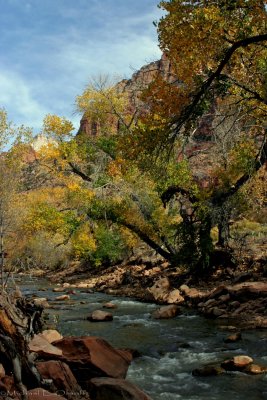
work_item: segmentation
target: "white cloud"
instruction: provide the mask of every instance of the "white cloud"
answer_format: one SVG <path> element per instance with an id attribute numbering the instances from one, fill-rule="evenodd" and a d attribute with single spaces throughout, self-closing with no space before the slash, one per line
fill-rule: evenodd
<path id="1" fill-rule="evenodd" d="M 34 95 L 28 81 L 25 81 L 22 77 L 11 71 L 7 71 L 0 67 L 0 101 L 1 107 L 4 107 L 7 111 L 11 120 L 17 124 L 23 124 L 34 128 L 38 128 L 41 126 L 43 117 L 46 112 L 44 108 L 34 97 Z"/>
<path id="2" fill-rule="evenodd" d="M 149 12 L 136 12 L 130 13 L 127 7 L 122 10 L 112 7 L 115 1 L 107 0 L 107 7 L 103 7 L 103 2 L 99 0 L 82 1 L 78 0 L 79 6 L 72 6 L 72 0 L 68 1 L 69 5 L 65 6 L 67 0 L 57 0 L 55 4 L 54 20 L 50 21 L 51 1 L 36 3 L 26 0 L 24 6 L 32 6 L 32 10 L 39 14 L 32 14 L 33 24 L 29 25 L 19 24 L 12 26 L 12 30 L 2 31 L 6 36 L 5 45 L 2 50 L 3 58 L 0 67 L 0 107 L 4 105 L 14 123 L 33 126 L 36 131 L 40 129 L 44 115 L 48 113 L 63 115 L 72 120 L 78 129 L 79 116 L 73 116 L 75 96 L 81 93 L 91 77 L 103 73 L 110 73 L 129 78 L 134 71 L 143 65 L 160 57 L 160 52 L 157 46 L 156 31 L 152 24 L 153 20 L 159 19 L 161 12 L 155 7 L 149 8 Z M 14 5 L 22 4 L 18 0 L 9 0 Z M 58 18 L 59 24 L 54 24 Z"/>

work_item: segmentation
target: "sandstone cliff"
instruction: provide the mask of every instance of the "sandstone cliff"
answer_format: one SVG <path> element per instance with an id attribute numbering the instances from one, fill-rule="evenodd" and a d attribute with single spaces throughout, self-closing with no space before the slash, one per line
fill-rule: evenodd
<path id="1" fill-rule="evenodd" d="M 127 93 L 130 101 L 130 105 L 133 111 L 137 108 L 144 107 L 146 106 L 140 102 L 139 96 L 142 90 L 150 84 L 158 73 L 162 74 L 162 75 L 167 81 L 171 81 L 173 78 L 171 71 L 171 66 L 169 60 L 163 55 L 160 60 L 155 61 L 148 64 L 144 66 L 140 69 L 135 72 L 130 79 L 125 79 L 119 82 L 118 82 L 116 86 L 119 92 Z M 84 115 L 80 122 L 80 126 L 78 134 L 82 133 L 82 132 L 89 136 L 95 136 L 99 134 L 100 128 L 97 121 L 88 120 L 88 118 Z M 109 116 L 110 124 L 119 126 L 118 119 L 113 116 Z"/>

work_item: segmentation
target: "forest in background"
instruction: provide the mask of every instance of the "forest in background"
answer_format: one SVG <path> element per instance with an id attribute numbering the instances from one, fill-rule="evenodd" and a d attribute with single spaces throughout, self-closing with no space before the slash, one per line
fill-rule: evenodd
<path id="1" fill-rule="evenodd" d="M 229 259 L 237 265 L 258 258 L 266 261 L 264 246 L 267 230 L 266 164 L 267 158 L 266 128 L 267 92 L 266 1 L 251 0 L 211 1 L 188 1 L 172 0 L 159 3 L 167 13 L 157 24 L 160 47 L 170 66 L 167 76 L 156 70 L 149 84 L 144 77 L 132 91 L 127 91 L 123 85 L 103 76 L 93 79 L 76 99 L 76 109 L 93 127 L 91 136 L 80 130 L 77 136 L 71 121 L 55 115 L 45 115 L 41 135 L 44 145 L 36 146 L 30 128 L 14 126 L 9 120 L 6 110 L 0 110 L 0 143 L 2 151 L 0 161 L 0 233 L 2 286 L 7 282 L 2 270 L 58 269 L 67 266 L 74 261 L 80 261 L 92 268 L 119 263 L 144 244 L 173 265 L 199 273 L 208 270 L 223 257 Z M 8 143 L 10 150 L 4 151 Z"/>

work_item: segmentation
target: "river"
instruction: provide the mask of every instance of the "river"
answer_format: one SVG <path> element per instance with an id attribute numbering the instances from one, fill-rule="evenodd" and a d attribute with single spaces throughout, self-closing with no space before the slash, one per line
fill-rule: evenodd
<path id="1" fill-rule="evenodd" d="M 229 344 L 224 343 L 224 339 L 229 333 L 222 329 L 217 322 L 203 318 L 191 311 L 185 310 L 182 315 L 170 320 L 153 320 L 150 313 L 159 306 L 149 303 L 143 303 L 127 298 L 116 297 L 100 293 L 85 293 L 80 290 L 76 290 L 76 295 L 71 295 L 71 301 L 59 302 L 54 299 L 62 293 L 56 293 L 52 291 L 53 286 L 46 281 L 34 278 L 21 281 L 20 285 L 25 295 L 30 295 L 34 294 L 40 297 L 46 297 L 53 308 L 48 310 L 50 320 L 57 324 L 57 329 L 64 335 L 84 335 L 99 336 L 105 339 L 115 347 L 136 349 L 141 353 L 141 357 L 135 359 L 129 368 L 127 379 L 136 384 L 151 396 L 153 400 L 225 400 L 267 400 L 267 374 L 252 376 L 237 372 L 233 372 L 215 377 L 197 378 L 192 376 L 192 370 L 210 363 L 219 363 L 225 359 L 236 355 L 245 354 L 253 357 L 256 363 L 267 365 L 267 330 L 244 331 L 240 342 Z M 94 310 L 101 309 L 104 302 L 112 302 L 117 305 L 117 309 L 111 310 L 115 319 L 111 322 L 105 322 L 93 323 L 86 320 L 86 316 Z"/>

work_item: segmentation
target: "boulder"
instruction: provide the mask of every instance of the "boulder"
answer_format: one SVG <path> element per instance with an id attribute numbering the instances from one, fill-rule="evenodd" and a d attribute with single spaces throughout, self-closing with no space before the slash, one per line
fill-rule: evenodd
<path id="1" fill-rule="evenodd" d="M 55 287 L 55 289 L 54 287 L 52 291 L 56 293 L 65 292 L 65 288 L 61 287 Z"/>
<path id="2" fill-rule="evenodd" d="M 47 379 L 52 380 L 57 393 L 65 393 L 66 397 L 70 399 L 80 400 L 82 396 L 82 391 L 68 365 L 60 361 L 52 360 L 42 362 L 38 362 L 36 366 L 38 371 L 43 379 Z"/>
<path id="3" fill-rule="evenodd" d="M 33 299 L 33 301 L 36 306 L 40 306 L 44 308 L 49 308 L 50 306 L 47 300 L 47 298 L 39 298 L 37 297 Z"/>
<path id="4" fill-rule="evenodd" d="M 152 295 L 156 301 L 166 301 L 170 291 L 170 283 L 168 278 L 166 277 L 157 280 L 152 287 L 151 286 L 148 290 Z"/>
<path id="5" fill-rule="evenodd" d="M 186 285 L 181 285 L 179 289 L 183 293 L 185 297 L 189 298 L 191 300 L 199 300 L 205 298 L 207 295 L 207 293 L 194 288 L 190 288 Z"/>
<path id="6" fill-rule="evenodd" d="M 112 347 L 108 342 L 100 338 L 91 336 L 89 337 L 86 336 L 82 337 L 67 337 L 53 344 L 62 351 L 63 355 L 59 358 L 69 365 L 79 384 L 82 386 L 91 378 L 102 376 L 106 376 L 116 378 L 125 378 L 130 362 L 128 358 L 120 352 Z"/>
<path id="7" fill-rule="evenodd" d="M 27 392 L 28 398 L 30 400 L 66 400 L 66 398 L 61 396 L 62 395 L 54 394 L 49 392 L 44 389 L 40 388 L 36 388 Z"/>
<path id="8" fill-rule="evenodd" d="M 170 285 L 169 279 L 166 277 L 160 279 L 156 281 L 152 287 L 148 289 L 149 293 L 152 294 L 153 298 L 157 301 L 161 302 L 165 302 L 171 304 L 178 304 L 184 302 L 184 298 L 183 297 L 178 289 L 175 289 L 171 290 Z"/>
<path id="9" fill-rule="evenodd" d="M 57 347 L 56 347 L 49 343 L 49 342 L 46 338 L 41 335 L 43 334 L 38 334 L 33 337 L 33 338 L 29 343 L 29 350 L 36 353 L 41 356 L 47 358 L 55 356 L 62 356 L 62 350 L 61 350 Z"/>
<path id="10" fill-rule="evenodd" d="M 244 283 L 240 283 L 232 286 L 228 286 L 227 288 L 231 296 L 236 296 L 234 297 L 240 298 L 242 297 L 246 299 L 249 298 L 263 297 L 267 296 L 267 282 L 246 282 Z"/>
<path id="11" fill-rule="evenodd" d="M 87 317 L 87 321 L 88 320 L 92 322 L 113 321 L 113 315 L 110 313 L 105 311 L 99 310 L 95 310 Z"/>
<path id="12" fill-rule="evenodd" d="M 112 309 L 118 308 L 117 307 L 117 305 L 113 303 L 109 302 L 107 303 L 105 303 L 103 304 L 103 308 Z"/>
<path id="13" fill-rule="evenodd" d="M 217 299 L 220 301 L 224 303 L 228 302 L 231 298 L 229 294 L 230 293 L 226 293 L 228 294 L 222 295 Z"/>
<path id="14" fill-rule="evenodd" d="M 195 369 L 192 371 L 192 375 L 194 376 L 203 377 L 212 376 L 216 376 L 226 372 L 222 367 L 218 366 L 203 366 L 205 367 Z"/>
<path id="15" fill-rule="evenodd" d="M 90 288 L 91 287 L 88 283 L 82 282 L 79 283 L 75 286 L 78 288 Z"/>
<path id="16" fill-rule="evenodd" d="M 166 319 L 173 318 L 179 314 L 181 313 L 180 308 L 176 305 L 167 305 L 169 306 L 164 306 L 160 308 L 152 313 L 153 318 L 158 319 Z"/>
<path id="17" fill-rule="evenodd" d="M 267 319 L 266 317 L 256 316 L 253 321 L 253 326 L 254 328 L 263 329 L 267 329 Z"/>
<path id="18" fill-rule="evenodd" d="M 94 400 L 126 400 L 124 399 L 131 400 L 153 400 L 149 396 L 142 391 L 135 385 L 123 379 L 118 379 L 102 377 L 98 378 L 91 379 L 89 384 L 90 390 L 90 397 Z"/>
<path id="19" fill-rule="evenodd" d="M 70 300 L 70 296 L 66 294 L 64 295 L 62 295 L 55 298 L 56 301 L 63 301 Z"/>
<path id="20" fill-rule="evenodd" d="M 51 329 L 46 329 L 48 330 L 44 330 L 41 335 L 50 343 L 53 343 L 55 341 L 61 340 L 63 337 L 57 330 Z"/>
<path id="21" fill-rule="evenodd" d="M 229 296 L 228 289 L 225 285 L 221 285 L 212 290 L 208 293 L 208 298 L 211 299 L 217 298 L 228 294 Z"/>
<path id="22" fill-rule="evenodd" d="M 255 365 L 257 364 L 251 363 L 253 364 L 250 364 L 245 368 L 245 372 L 252 375 L 256 375 L 260 374 L 267 373 L 267 367 L 265 366 Z"/>
<path id="23" fill-rule="evenodd" d="M 253 363 L 253 359 L 251 357 L 244 355 L 238 355 L 240 356 L 235 356 L 231 359 L 225 360 L 221 365 L 222 368 L 229 371 L 242 371 L 246 369 L 249 365 Z"/>
<path id="24" fill-rule="evenodd" d="M 225 314 L 225 310 L 221 309 L 218 307 L 214 307 L 210 310 L 210 314 L 215 317 L 216 317 L 216 318 L 224 315 Z"/>
<path id="25" fill-rule="evenodd" d="M 168 296 L 166 300 L 167 303 L 172 304 L 179 304 L 184 302 L 184 297 L 183 297 L 178 289 L 175 289 L 170 292 L 169 292 Z"/>

